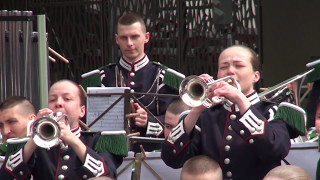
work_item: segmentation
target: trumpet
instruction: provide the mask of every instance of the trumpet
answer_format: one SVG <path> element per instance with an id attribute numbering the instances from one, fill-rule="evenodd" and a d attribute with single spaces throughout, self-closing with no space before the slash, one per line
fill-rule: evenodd
<path id="1" fill-rule="evenodd" d="M 65 119 L 68 127 L 69 127 L 69 121 L 66 115 L 61 115 L 61 111 L 56 113 L 57 115 L 55 116 L 51 115 L 40 118 L 35 120 L 30 126 L 30 133 L 36 145 L 43 148 L 49 149 L 54 146 L 58 145 L 60 143 L 61 129 L 58 123 L 62 120 Z"/>
<path id="2" fill-rule="evenodd" d="M 236 84 L 238 89 L 241 89 L 240 85 L 230 76 L 228 76 L 215 80 L 213 78 L 209 78 L 206 83 L 204 80 L 197 76 L 193 75 L 186 77 L 181 83 L 179 89 L 179 94 L 182 100 L 188 105 L 192 107 L 197 107 L 201 105 L 203 105 L 208 108 L 212 106 L 214 104 L 224 103 L 228 103 L 230 105 L 233 103 L 223 97 L 214 97 L 212 102 L 208 97 L 209 90 L 208 86 L 221 81 L 225 81 L 230 84 Z"/>

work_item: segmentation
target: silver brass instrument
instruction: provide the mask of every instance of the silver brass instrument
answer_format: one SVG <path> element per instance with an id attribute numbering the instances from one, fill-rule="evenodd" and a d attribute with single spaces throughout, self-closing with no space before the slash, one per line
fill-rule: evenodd
<path id="1" fill-rule="evenodd" d="M 314 71 L 314 69 L 312 69 L 305 72 L 301 73 L 275 85 L 262 92 L 258 95 L 261 100 L 267 101 L 271 101 L 275 103 L 279 103 L 285 101 L 287 101 L 293 104 L 299 105 L 299 102 L 300 90 L 305 77 L 305 76 Z M 292 92 L 286 87 L 288 84 L 296 82 L 297 82 L 298 86 L 297 89 L 293 89 Z"/>
<path id="2" fill-rule="evenodd" d="M 56 116 L 49 115 L 38 119 L 33 122 L 30 128 L 31 137 L 34 141 L 37 146 L 48 149 L 59 144 L 60 143 L 61 129 L 58 123 L 62 120 L 65 119 L 67 124 L 67 126 L 69 126 L 69 122 L 67 117 L 66 115 L 62 115 L 59 111 Z"/>
<path id="3" fill-rule="evenodd" d="M 193 75 L 186 77 L 181 83 L 179 89 L 179 94 L 182 100 L 188 105 L 192 107 L 197 107 L 201 105 L 208 107 L 212 106 L 212 101 L 208 99 L 208 94 L 209 90 L 208 86 L 218 82 L 221 81 L 232 81 L 227 83 L 229 83 L 229 84 L 236 81 L 230 76 L 228 76 L 215 80 L 213 78 L 209 78 L 207 81 L 209 82 L 204 82 L 204 80 L 197 76 Z M 215 97 L 215 101 L 217 101 L 213 103 L 223 103 L 229 101 L 222 97 Z M 240 86 L 236 83 L 238 87 L 239 90 Z"/>

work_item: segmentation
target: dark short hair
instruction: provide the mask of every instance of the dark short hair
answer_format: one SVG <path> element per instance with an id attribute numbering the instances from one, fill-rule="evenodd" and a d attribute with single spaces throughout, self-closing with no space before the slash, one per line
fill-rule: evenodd
<path id="1" fill-rule="evenodd" d="M 21 109 L 21 112 L 26 114 L 25 115 L 35 114 L 35 108 L 31 102 L 25 97 L 21 96 L 10 96 L 12 97 L 8 97 L 5 101 L 0 104 L 0 111 L 3 111 L 16 106 L 17 105 L 23 105 L 23 109 Z"/>
<path id="2" fill-rule="evenodd" d="M 118 25 L 131 25 L 137 22 L 138 22 L 142 25 L 142 29 L 145 33 L 146 31 L 146 26 L 142 17 L 138 14 L 134 12 L 131 12 L 127 13 L 121 16 L 118 21 Z"/>
<path id="3" fill-rule="evenodd" d="M 184 111 L 189 110 L 192 108 L 186 104 L 180 99 L 176 99 L 170 103 L 167 109 L 167 111 L 172 113 L 176 115 L 179 114 L 180 114 Z"/>

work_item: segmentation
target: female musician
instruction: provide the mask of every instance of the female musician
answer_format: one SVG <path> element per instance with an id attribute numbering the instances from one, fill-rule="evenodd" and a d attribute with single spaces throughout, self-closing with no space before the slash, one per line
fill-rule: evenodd
<path id="1" fill-rule="evenodd" d="M 262 179 L 267 172 L 280 164 L 281 160 L 288 154 L 290 146 L 290 140 L 287 128 L 285 122 L 278 118 L 274 118 L 277 108 L 274 104 L 260 101 L 258 96 L 253 87 L 258 81 L 260 77 L 259 68 L 259 61 L 255 52 L 249 48 L 239 45 L 235 45 L 224 50 L 220 55 L 218 61 L 218 72 L 217 76 L 219 79 L 229 75 L 239 83 L 241 87 L 241 91 L 233 86 L 224 81 L 217 82 L 209 86 L 209 99 L 215 96 L 220 96 L 224 97 L 233 103 L 231 106 L 227 103 L 209 108 L 202 106 L 192 108 L 189 114 L 171 132 L 162 147 L 162 158 L 166 164 L 174 168 L 178 168 L 182 166 L 185 161 L 194 156 L 201 154 L 208 156 L 219 162 L 225 179 L 243 180 L 241 179 L 251 180 Z M 202 74 L 200 77 L 204 80 L 210 76 Z M 196 123 L 201 129 L 195 127 Z"/>

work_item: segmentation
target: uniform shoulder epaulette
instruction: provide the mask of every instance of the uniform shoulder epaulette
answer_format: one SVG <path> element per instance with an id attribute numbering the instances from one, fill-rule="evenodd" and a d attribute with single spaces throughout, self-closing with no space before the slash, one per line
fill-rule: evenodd
<path id="1" fill-rule="evenodd" d="M 117 63 L 110 63 L 106 65 L 101 68 L 105 67 L 109 67 L 117 65 Z"/>
<path id="2" fill-rule="evenodd" d="M 124 157 L 128 156 L 128 154 L 127 143 L 125 134 L 114 131 L 115 133 L 110 132 L 106 131 L 102 131 L 98 141 L 95 147 L 95 150 L 98 152 L 108 152 Z"/>
<path id="3" fill-rule="evenodd" d="M 155 61 L 152 61 L 152 63 L 161 67 L 164 73 L 163 83 L 168 86 L 174 89 L 179 89 L 180 84 L 181 82 L 185 77 L 185 75 L 174 70 L 164 65 L 159 62 Z"/>
<path id="4" fill-rule="evenodd" d="M 0 156 L 5 156 L 5 154 L 7 151 L 7 145 L 8 144 L 4 143 L 0 145 Z"/>
<path id="5" fill-rule="evenodd" d="M 26 144 L 30 137 L 25 137 L 23 138 L 12 138 L 7 140 L 7 142 L 6 157 L 7 157 L 12 153 L 16 151 L 21 148 Z"/>
<path id="6" fill-rule="evenodd" d="M 157 61 L 152 61 L 152 63 L 156 65 L 161 67 L 162 69 L 166 70 L 168 67 L 164 65 Z"/>
<path id="7" fill-rule="evenodd" d="M 82 87 L 86 90 L 88 86 L 89 87 L 101 87 L 101 77 L 100 73 L 104 68 L 104 66 L 102 66 L 96 69 L 83 74 L 80 76 L 82 77 L 81 82 Z M 109 65 L 108 63 L 107 67 Z"/>
<path id="8" fill-rule="evenodd" d="M 289 132 L 291 140 L 292 139 L 300 135 L 301 136 L 305 136 L 306 134 L 306 120 L 307 122 L 306 112 L 300 107 L 296 105 L 289 103 L 285 102 L 281 102 L 283 103 L 280 103 L 276 113 L 275 118 L 279 118 L 283 120 L 287 125 L 289 128 Z"/>
<path id="9" fill-rule="evenodd" d="M 167 68 L 165 73 L 163 83 L 170 87 L 174 88 L 175 89 L 179 89 L 179 87 L 182 81 L 185 77 L 185 75 L 174 70 L 170 68 Z"/>

